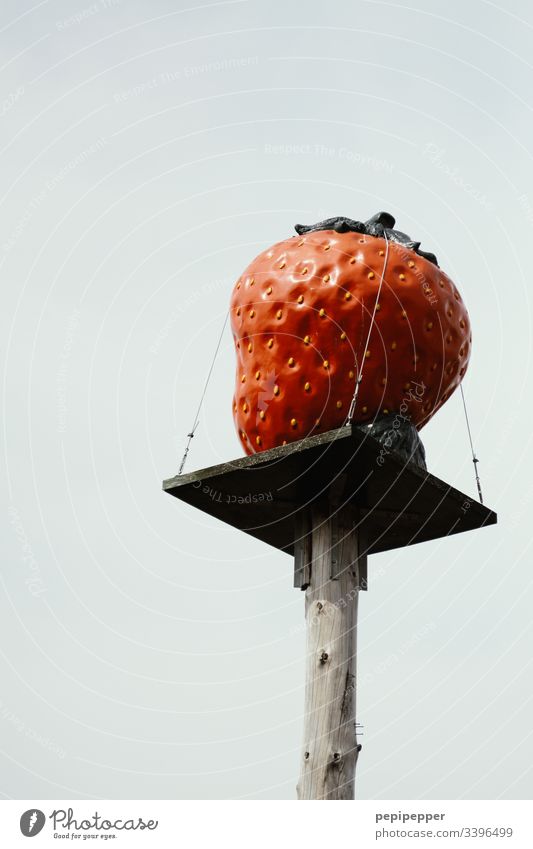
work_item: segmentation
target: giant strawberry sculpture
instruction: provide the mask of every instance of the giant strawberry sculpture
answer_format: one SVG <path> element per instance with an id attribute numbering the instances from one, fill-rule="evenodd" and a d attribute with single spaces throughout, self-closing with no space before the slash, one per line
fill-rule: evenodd
<path id="1" fill-rule="evenodd" d="M 381 212 L 365 223 L 337 217 L 308 227 L 296 225 L 297 236 L 278 243 L 256 257 L 235 284 L 231 301 L 231 322 L 237 357 L 236 387 L 233 402 L 234 417 L 242 445 L 249 454 L 342 426 L 349 417 L 356 423 L 372 421 L 396 412 L 420 430 L 460 384 L 469 360 L 471 337 L 468 313 L 453 281 L 439 268 L 434 255 L 420 251 L 419 244 L 394 228 L 394 217 Z"/>

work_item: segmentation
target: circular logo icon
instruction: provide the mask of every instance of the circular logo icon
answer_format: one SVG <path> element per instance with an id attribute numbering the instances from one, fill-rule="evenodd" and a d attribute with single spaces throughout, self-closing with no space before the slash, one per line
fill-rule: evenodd
<path id="1" fill-rule="evenodd" d="M 44 813 L 37 809 L 30 809 L 23 813 L 20 819 L 20 829 L 23 835 L 28 837 L 32 837 L 40 833 L 45 824 L 46 818 Z"/>

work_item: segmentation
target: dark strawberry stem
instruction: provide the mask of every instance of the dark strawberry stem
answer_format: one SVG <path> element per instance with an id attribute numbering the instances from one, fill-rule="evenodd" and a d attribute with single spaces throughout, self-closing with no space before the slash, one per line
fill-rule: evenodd
<path id="1" fill-rule="evenodd" d="M 407 234 L 394 229 L 395 219 L 392 215 L 386 212 L 379 212 L 365 222 L 358 221 L 342 216 L 327 219 L 312 225 L 295 225 L 296 232 L 300 235 L 314 231 L 333 230 L 339 233 L 344 233 L 350 231 L 376 237 L 384 237 L 403 246 L 412 250 L 422 257 L 438 266 L 436 254 L 420 250 L 420 242 L 413 241 Z"/>

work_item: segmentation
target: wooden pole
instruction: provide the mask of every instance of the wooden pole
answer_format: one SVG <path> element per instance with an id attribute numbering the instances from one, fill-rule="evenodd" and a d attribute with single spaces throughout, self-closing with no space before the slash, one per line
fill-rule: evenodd
<path id="1" fill-rule="evenodd" d="M 306 590 L 305 605 L 307 644 L 304 741 L 297 793 L 299 800 L 350 800 L 354 798 L 355 768 L 360 747 L 357 743 L 355 718 L 356 698 L 356 645 L 358 596 L 363 573 L 366 569 L 365 557 L 360 556 L 356 517 L 353 508 L 340 507 L 331 499 L 300 516 L 295 554 L 295 583 Z"/>

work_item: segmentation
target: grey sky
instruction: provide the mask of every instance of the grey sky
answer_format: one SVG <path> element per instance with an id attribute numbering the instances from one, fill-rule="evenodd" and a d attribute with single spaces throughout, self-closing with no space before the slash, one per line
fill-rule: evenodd
<path id="1" fill-rule="evenodd" d="M 531 616 L 530 523 L 531 319 L 529 254 L 533 236 L 531 8 L 526 2 L 313 2 L 145 3 L 5 0 L 0 16 L 1 76 L 0 318 L 4 409 L 0 737 L 2 754 L 0 793 L 12 798 L 294 798 L 303 707 L 303 596 L 292 588 L 291 560 L 160 493 L 160 480 L 175 474 L 236 276 L 263 247 L 292 234 L 293 225 L 339 214 L 365 219 L 382 208 L 395 214 L 399 228 L 419 239 L 458 284 L 473 321 L 473 353 L 465 385 L 486 501 L 501 514 L 498 527 L 370 558 L 370 589 L 360 603 L 358 718 L 365 726 L 357 783 L 359 798 L 526 798 L 531 795 Z M 240 456 L 232 420 L 233 355 L 227 331 L 188 464 L 188 470 Z M 456 394 L 422 433 L 430 470 L 472 496 L 476 492 L 460 397 Z"/>

